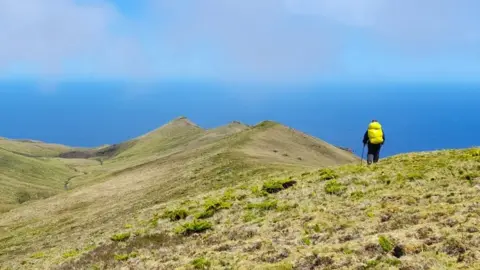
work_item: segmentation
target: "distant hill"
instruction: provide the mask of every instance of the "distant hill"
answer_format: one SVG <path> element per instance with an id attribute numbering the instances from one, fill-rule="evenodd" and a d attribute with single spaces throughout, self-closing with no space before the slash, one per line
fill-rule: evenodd
<path id="1" fill-rule="evenodd" d="M 27 142 L 4 140 L 5 150 L 0 150 L 0 158 L 10 161 L 1 164 L 0 183 L 9 191 L 0 195 L 4 213 L 0 215 L 0 262 L 16 269 L 48 268 L 54 265 L 80 256 L 86 242 L 97 247 L 104 237 L 125 226 L 124 222 L 132 222 L 144 214 L 177 200 L 187 200 L 213 192 L 221 192 L 224 188 L 247 187 L 260 180 L 290 175 L 332 166 L 356 163 L 360 159 L 350 153 L 319 139 L 272 121 L 265 121 L 251 127 L 236 121 L 223 126 L 211 129 L 203 129 L 185 117 L 179 117 L 148 133 L 124 142 L 92 148 L 81 148 L 43 144 L 39 142 Z"/>

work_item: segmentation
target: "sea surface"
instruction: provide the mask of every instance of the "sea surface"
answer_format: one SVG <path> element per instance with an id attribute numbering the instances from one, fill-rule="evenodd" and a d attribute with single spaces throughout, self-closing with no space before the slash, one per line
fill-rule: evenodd
<path id="1" fill-rule="evenodd" d="M 235 120 L 252 125 L 264 120 L 277 121 L 339 146 L 352 148 L 357 155 L 362 155 L 362 138 L 368 124 L 373 119 L 377 119 L 384 127 L 386 142 L 381 152 L 382 157 L 408 152 L 480 146 L 480 86 L 465 84 L 394 84 L 382 85 L 368 84 L 354 85 L 328 84 L 303 86 L 287 85 L 280 86 L 174 82 L 151 84 L 80 82 L 49 84 L 9 82 L 0 84 L 0 137 L 32 139 L 75 146 L 96 146 L 121 142 L 135 137 L 154 129 L 179 116 L 185 116 L 204 128 L 213 128 Z"/>

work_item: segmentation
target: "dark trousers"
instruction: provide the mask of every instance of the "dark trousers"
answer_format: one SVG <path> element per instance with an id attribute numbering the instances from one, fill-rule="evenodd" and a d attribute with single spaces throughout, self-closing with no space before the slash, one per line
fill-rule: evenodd
<path id="1" fill-rule="evenodd" d="M 369 164 L 376 163 L 378 162 L 381 148 L 382 145 L 380 144 L 370 144 L 369 142 L 368 147 L 368 154 L 367 163 Z"/>

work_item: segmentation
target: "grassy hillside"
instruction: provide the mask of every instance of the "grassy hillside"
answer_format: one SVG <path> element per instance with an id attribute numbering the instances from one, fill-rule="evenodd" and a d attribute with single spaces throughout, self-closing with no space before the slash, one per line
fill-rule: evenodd
<path id="1" fill-rule="evenodd" d="M 69 158 L 30 158 L 29 162 L 49 162 L 61 168 L 71 169 L 69 189 L 47 199 L 29 202 L 0 216 L 0 262 L 16 269 L 21 265 L 27 268 L 47 268 L 82 253 L 71 244 L 98 246 L 106 236 L 123 227 L 126 220 L 137 217 L 143 213 L 173 200 L 191 198 L 216 190 L 251 183 L 276 176 L 286 175 L 335 164 L 344 164 L 359 160 L 352 155 L 317 139 L 312 138 L 276 123 L 266 122 L 250 127 L 234 121 L 226 126 L 208 130 L 202 129 L 184 118 L 178 118 L 152 132 L 116 146 L 113 155 L 98 155 L 98 151 L 112 146 L 90 149 L 74 150 L 94 155 L 64 156 Z M 59 254 L 56 258 L 47 259 L 45 252 Z M 13 170 L 18 173 L 30 165 L 23 165 Z M 42 184 L 47 185 L 49 175 L 44 175 Z M 55 177 L 64 178 L 61 173 L 54 173 Z"/>
<path id="2" fill-rule="evenodd" d="M 20 204 L 27 203 L 28 201 L 46 198 L 55 195 L 63 190 L 65 181 L 78 174 L 78 172 L 74 171 L 66 164 L 53 158 L 39 158 L 26 156 L 17 152 L 7 151 L 0 148 L 0 184 L 1 188 L 0 199 L 0 213 L 8 210 Z M 12 147 L 11 149 L 21 150 L 32 153 L 36 151 L 27 148 L 17 147 Z M 47 151 L 47 155 L 52 153 Z M 35 153 L 40 155 L 40 152 Z"/>
<path id="3" fill-rule="evenodd" d="M 300 174 L 260 178 L 250 183 L 239 183 L 237 187 L 206 193 L 195 197 L 162 203 L 136 213 L 99 238 L 93 237 L 82 245 L 70 245 L 70 249 L 79 248 L 70 259 L 56 249 L 37 251 L 37 258 L 26 259 L 27 265 L 66 261 L 60 269 L 80 269 L 88 266 L 109 269 L 129 266 L 138 269 L 158 268 L 163 269 L 194 269 L 208 266 L 213 269 L 312 269 L 316 267 L 323 269 L 479 269 L 480 241 L 479 225 L 480 149 L 468 149 L 403 155 L 390 158 L 373 167 L 351 165 L 311 171 Z"/>
<path id="4" fill-rule="evenodd" d="M 53 157 L 57 156 L 62 153 L 70 150 L 71 148 L 67 146 L 55 144 L 50 144 L 37 141 L 27 140 L 11 140 L 4 138 L 0 138 L 0 150 L 2 150 L 21 155 L 31 157 Z"/>
<path id="5" fill-rule="evenodd" d="M 337 165 L 356 161 L 359 159 L 350 153 L 340 149 L 323 141 L 293 129 L 272 121 L 265 121 L 244 132 L 236 134 L 233 138 L 228 138 L 230 146 L 248 156 L 256 159 L 260 161 L 263 160 L 275 161 L 281 164 L 288 163 L 303 165 L 309 165 L 315 167 Z"/>
<path id="6" fill-rule="evenodd" d="M 138 269 L 206 269 L 201 266 L 213 269 L 341 269 L 479 269 L 480 248 L 480 196 L 480 148 L 400 155 L 382 160 L 380 164 L 370 167 L 353 164 L 293 173 L 279 171 L 275 174 L 254 172 L 248 180 L 239 182 L 229 187 L 200 193 L 192 196 L 173 196 L 168 200 L 157 197 L 158 201 L 148 204 L 141 204 L 139 194 L 148 196 L 148 192 L 140 188 L 127 176 L 99 189 L 84 188 L 70 194 L 38 202 L 30 207 L 4 214 L 0 222 L 0 256 L 5 267 L 13 269 L 52 268 L 56 265 L 61 269 L 121 269 L 127 267 Z M 162 176 L 173 176 L 180 168 L 187 169 L 181 166 L 165 172 Z M 119 185 L 128 185 L 131 189 L 128 193 L 120 192 Z M 168 189 L 168 181 L 161 185 Z"/>

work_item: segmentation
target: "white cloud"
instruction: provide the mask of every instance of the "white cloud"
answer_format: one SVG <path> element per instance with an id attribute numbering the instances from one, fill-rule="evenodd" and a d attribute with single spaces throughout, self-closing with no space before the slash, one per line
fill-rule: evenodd
<path id="1" fill-rule="evenodd" d="M 384 0 L 286 0 L 292 12 L 299 14 L 315 14 L 346 25 L 371 30 L 376 37 L 385 38 L 402 49 L 420 49 L 424 54 L 431 50 L 449 49 L 453 46 L 459 46 L 469 45 L 480 41 L 480 18 L 478 14 L 480 7 L 480 2 L 473 0 L 404 0 L 400 1 Z"/>
<path id="2" fill-rule="evenodd" d="M 0 73 L 2 77 L 27 75 L 46 78 L 121 78 L 127 80 L 154 80 L 164 78 L 193 78 L 260 81 L 299 81 L 315 79 L 326 74 L 342 72 L 343 50 L 350 34 L 359 30 L 369 38 L 380 43 L 389 42 L 392 47 L 402 52 L 429 53 L 434 54 L 453 48 L 474 47 L 480 43 L 480 18 L 476 15 L 480 5 L 476 0 L 421 0 L 239 0 L 145 0 L 147 7 L 139 17 L 129 17 L 118 10 L 111 0 L 85 0 L 81 2 L 73 0 L 0 0 Z"/>
<path id="3" fill-rule="evenodd" d="M 228 79 L 245 78 L 267 80 L 275 80 L 302 79 L 316 76 L 326 68 L 331 68 L 332 56 L 337 47 L 336 33 L 327 28 L 315 17 L 295 17 L 285 6 L 282 0 L 261 0 L 226 1 L 208 0 L 203 1 L 183 0 L 173 1 L 165 0 L 153 1 L 152 17 L 158 18 L 156 23 L 148 22 L 149 25 L 157 29 L 157 41 L 165 46 L 169 56 L 173 56 L 181 62 L 185 55 L 198 55 L 208 63 L 205 68 L 212 69 Z"/>
<path id="4" fill-rule="evenodd" d="M 132 71 L 124 68 L 133 68 L 130 62 L 138 52 L 139 48 L 132 37 L 122 37 L 118 32 L 118 28 L 126 23 L 126 20 L 111 3 L 104 1 L 92 1 L 82 4 L 69 0 L 1 0 L 0 5 L 0 69 L 4 75 L 15 75 L 21 73 L 51 77 L 72 75 L 77 76 L 81 73 L 84 77 L 101 71 L 102 76 L 121 73 L 130 74 Z"/>

